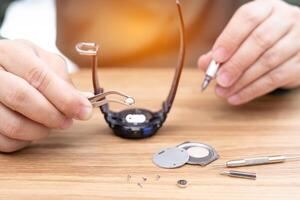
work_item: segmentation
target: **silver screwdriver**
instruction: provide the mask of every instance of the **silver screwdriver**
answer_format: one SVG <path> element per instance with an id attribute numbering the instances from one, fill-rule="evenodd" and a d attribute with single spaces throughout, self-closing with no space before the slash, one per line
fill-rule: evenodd
<path id="1" fill-rule="evenodd" d="M 300 156 L 292 156 L 278 155 L 274 155 L 272 156 L 264 156 L 249 158 L 233 160 L 228 161 L 224 164 L 220 165 L 217 166 L 221 166 L 231 168 L 237 167 L 250 166 L 261 165 L 270 164 L 281 163 L 289 161 L 295 161 L 300 160 Z"/>
<path id="2" fill-rule="evenodd" d="M 239 178 L 247 179 L 256 180 L 257 176 L 256 173 L 250 172 L 245 172 L 239 171 L 232 170 L 228 171 L 224 171 L 220 172 L 221 175 L 225 175 L 230 177 Z"/>
<path id="3" fill-rule="evenodd" d="M 212 60 L 207 69 L 204 80 L 202 84 L 202 92 L 207 88 L 212 80 L 216 75 L 220 66 L 221 65 L 214 60 Z"/>

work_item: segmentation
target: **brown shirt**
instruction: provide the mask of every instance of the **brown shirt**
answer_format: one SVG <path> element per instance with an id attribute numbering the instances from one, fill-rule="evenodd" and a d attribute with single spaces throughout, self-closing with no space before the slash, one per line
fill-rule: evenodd
<path id="1" fill-rule="evenodd" d="M 85 65 L 83 57 L 78 57 L 74 50 L 74 46 L 77 42 L 84 41 L 94 41 L 100 44 L 101 50 L 101 58 L 100 62 L 102 66 L 164 66 L 173 65 L 176 61 L 179 43 L 178 39 L 179 29 L 177 11 L 175 0 L 153 0 L 149 1 L 131 0 L 91 0 L 87 1 L 77 0 L 61 0 L 57 2 L 58 26 L 58 35 L 57 44 L 62 51 L 78 63 Z M 213 42 L 239 5 L 236 0 L 190 0 L 186 1 L 182 1 L 182 6 L 186 25 L 188 46 L 187 65 L 195 65 L 198 56 L 210 48 Z"/>
<path id="2" fill-rule="evenodd" d="M 178 37 L 179 31 L 178 18 L 175 0 L 153 0 L 149 1 L 133 0 L 91 0 L 87 1 L 77 0 L 57 0 L 58 32 L 57 42 L 58 46 L 63 52 L 82 66 L 87 66 L 86 60 L 76 54 L 74 47 L 77 42 L 84 41 L 94 41 L 100 44 L 101 50 L 100 62 L 102 66 L 173 66 L 176 62 L 179 44 Z M 186 65 L 191 66 L 196 66 L 196 62 L 199 56 L 210 49 L 213 43 L 233 14 L 246 0 L 181 0 L 187 32 L 187 56 Z"/>

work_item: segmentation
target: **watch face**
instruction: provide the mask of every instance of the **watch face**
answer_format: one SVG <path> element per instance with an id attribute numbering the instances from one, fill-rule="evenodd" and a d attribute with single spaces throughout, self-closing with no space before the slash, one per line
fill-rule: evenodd
<path id="1" fill-rule="evenodd" d="M 124 138 L 136 139 L 140 139 L 149 137 L 155 134 L 162 125 L 165 120 L 166 116 L 159 113 L 154 113 L 148 110 L 144 109 L 129 109 L 120 112 L 111 114 L 112 115 L 107 115 L 106 119 L 109 123 L 115 134 Z"/>

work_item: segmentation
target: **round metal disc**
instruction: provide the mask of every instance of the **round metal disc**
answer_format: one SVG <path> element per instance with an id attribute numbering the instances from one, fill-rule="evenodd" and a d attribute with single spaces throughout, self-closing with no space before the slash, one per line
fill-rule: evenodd
<path id="1" fill-rule="evenodd" d="M 175 148 L 167 148 L 160 151 L 154 155 L 153 159 L 153 163 L 162 168 L 172 169 L 173 168 L 177 168 L 182 166 L 186 164 L 189 159 L 189 155 L 187 151 L 184 149 L 182 149 L 174 147 Z"/>
<path id="2" fill-rule="evenodd" d="M 186 142 L 182 144 L 181 144 L 176 147 L 184 149 L 188 152 L 189 156 L 188 164 L 196 164 L 204 166 L 218 159 L 219 157 L 215 149 L 208 145 L 200 143 L 190 142 Z"/>
<path id="3" fill-rule="evenodd" d="M 183 179 L 182 180 L 178 180 L 176 185 L 181 188 L 186 188 L 188 185 L 188 181 Z"/>

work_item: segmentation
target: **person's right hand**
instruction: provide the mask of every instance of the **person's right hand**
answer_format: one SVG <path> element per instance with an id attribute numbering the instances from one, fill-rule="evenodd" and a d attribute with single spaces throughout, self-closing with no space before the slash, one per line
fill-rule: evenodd
<path id="1" fill-rule="evenodd" d="M 50 129 L 67 129 L 72 125 L 73 119 L 84 120 L 89 119 L 92 113 L 92 106 L 88 100 L 84 97 L 74 88 L 68 75 L 65 62 L 62 57 L 43 50 L 30 42 L 23 40 L 0 40 L 0 135 L 0 152 L 13 152 L 23 148 L 33 141 L 38 140 L 47 136 Z"/>

